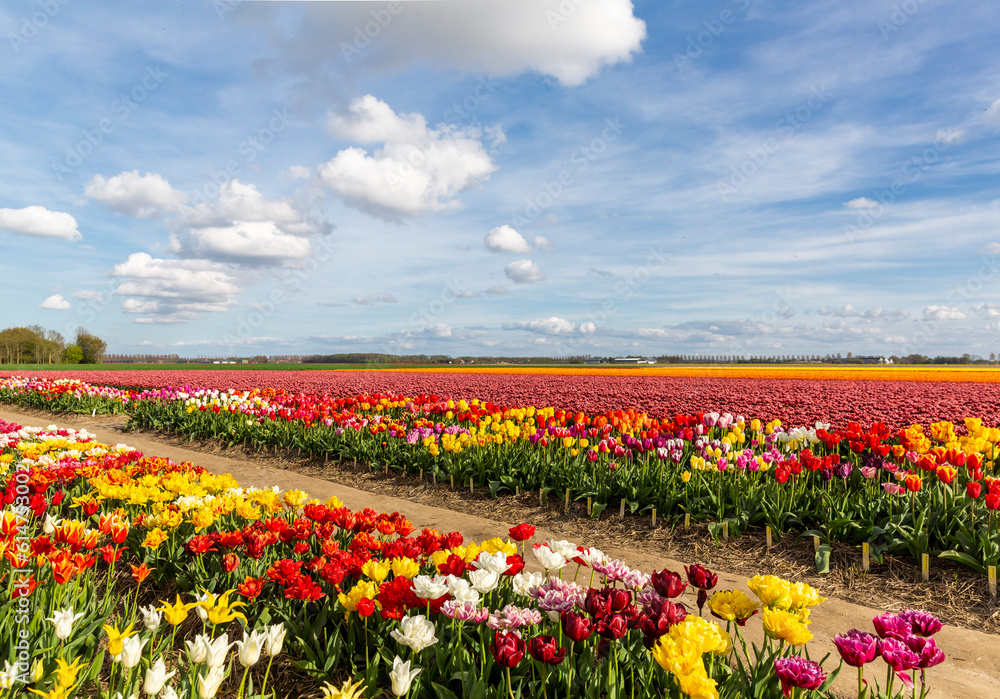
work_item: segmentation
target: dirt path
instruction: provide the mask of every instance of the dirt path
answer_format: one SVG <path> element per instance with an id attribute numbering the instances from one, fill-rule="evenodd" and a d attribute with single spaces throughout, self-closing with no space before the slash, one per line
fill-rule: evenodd
<path id="1" fill-rule="evenodd" d="M 430 527 L 445 531 L 460 531 L 469 539 L 479 540 L 505 535 L 509 527 L 517 523 L 466 514 L 382 494 L 376 494 L 319 478 L 246 460 L 183 448 L 145 433 L 124 432 L 125 417 L 56 416 L 17 411 L 0 407 L 0 419 L 25 425 L 50 425 L 89 430 L 104 442 L 125 443 L 148 454 L 166 457 L 176 462 L 190 461 L 217 473 L 231 473 L 242 486 L 270 487 L 276 485 L 284 489 L 300 489 L 322 500 L 336 494 L 351 510 L 370 507 L 382 511 L 400 510 L 417 528 Z M 932 690 L 930 696 L 969 699 L 1000 699 L 1000 637 L 976 630 L 947 626 L 935 637 L 948 657 L 946 663 L 928 672 Z M 813 610 L 811 630 L 816 634 L 810 648 L 833 650 L 832 637 L 853 628 L 871 630 L 871 617 L 882 611 L 832 598 Z M 648 572 L 661 569 L 682 570 L 682 562 L 646 550 L 631 549 L 580 538 L 577 543 L 597 546 L 607 554 Z M 571 538 L 580 533 L 576 527 L 556 525 L 547 528 L 539 527 L 535 538 Z M 718 589 L 740 588 L 747 592 L 745 577 L 719 572 Z M 844 696 L 852 696 L 853 668 L 846 667 L 837 683 Z M 685 604 L 696 609 L 693 595 L 686 595 Z M 883 679 L 884 664 L 876 664 Z M 762 564 L 761 573 L 770 572 Z"/>

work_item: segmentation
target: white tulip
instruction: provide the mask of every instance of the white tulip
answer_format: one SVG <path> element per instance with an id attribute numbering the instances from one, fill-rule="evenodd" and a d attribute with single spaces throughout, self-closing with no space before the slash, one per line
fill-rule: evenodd
<path id="1" fill-rule="evenodd" d="M 390 635 L 398 642 L 411 648 L 416 653 L 438 642 L 438 640 L 434 634 L 435 625 L 422 615 L 403 617 L 400 623 L 401 630 L 393 630 Z"/>
<path id="2" fill-rule="evenodd" d="M 401 658 L 397 656 L 393 662 L 393 668 L 390 675 L 392 686 L 392 692 L 397 696 L 402 696 L 408 693 L 413 679 L 421 672 L 420 668 L 410 670 L 410 661 L 403 662 Z"/>
<path id="3" fill-rule="evenodd" d="M 208 650 L 208 637 L 204 635 L 198 635 L 193 641 L 187 640 L 185 642 L 188 658 L 192 664 L 201 664 L 206 662 Z"/>
<path id="4" fill-rule="evenodd" d="M 245 636 L 244 640 L 236 641 L 239 662 L 245 667 L 249 667 L 255 665 L 259 660 L 263 645 L 268 636 L 266 632 L 259 632 L 255 630 L 247 637 Z"/>
<path id="5" fill-rule="evenodd" d="M 541 573 L 524 571 L 514 576 L 512 580 L 514 592 L 519 595 L 525 597 L 531 596 L 532 591 L 542 584 L 543 580 L 543 574 Z"/>
<path id="6" fill-rule="evenodd" d="M 448 593 L 447 579 L 442 576 L 437 576 L 431 577 L 424 575 L 418 575 L 412 579 L 414 594 L 419 598 L 427 600 L 432 600 L 437 599 Z"/>
<path id="7" fill-rule="evenodd" d="M 538 561 L 546 571 L 559 570 L 567 565 L 567 560 L 562 554 L 555 551 L 546 546 L 539 546 L 532 549 Z"/>
<path id="8" fill-rule="evenodd" d="M 153 696 L 159 693 L 163 688 L 166 681 L 176 674 L 176 670 L 167 674 L 166 667 L 162 658 L 158 658 L 156 662 L 146 670 L 144 678 L 143 691 L 147 694 Z"/>
<path id="9" fill-rule="evenodd" d="M 225 633 L 213 640 L 205 642 L 206 648 L 206 658 L 205 662 L 209 668 L 214 668 L 224 666 L 229 650 L 235 644 L 228 642 L 228 634 Z"/>
<path id="10" fill-rule="evenodd" d="M 474 589 L 468 580 L 450 575 L 448 577 L 448 589 L 453 599 L 459 603 L 470 602 L 478 606 L 481 599 L 479 592 Z"/>
<path id="11" fill-rule="evenodd" d="M 140 640 L 139 636 L 133 636 L 122 640 L 123 649 L 120 655 L 120 662 L 124 668 L 130 669 L 138 665 L 141 659 L 143 649 L 149 639 Z"/>
<path id="12" fill-rule="evenodd" d="M 474 589 L 483 594 L 485 594 L 495 589 L 499 583 L 499 574 L 493 570 L 479 569 L 469 572 L 469 579 Z"/>
<path id="13" fill-rule="evenodd" d="M 206 674 L 198 677 L 198 694 L 201 699 L 213 699 L 217 693 L 220 686 L 225 677 L 225 670 L 220 666 L 210 668 Z"/>
<path id="14" fill-rule="evenodd" d="M 209 602 L 212 606 L 215 603 L 216 595 L 206 592 L 204 592 L 197 595 L 195 599 L 199 602 Z M 201 605 L 194 608 L 202 622 L 206 622 L 208 618 L 208 611 Z"/>
<path id="15" fill-rule="evenodd" d="M 478 568 L 488 570 L 495 572 L 499 575 L 504 573 L 511 567 L 507 562 L 507 556 L 502 551 L 495 554 L 490 554 L 484 551 L 480 553 L 477 559 L 472 564 Z"/>
<path id="16" fill-rule="evenodd" d="M 58 526 L 60 526 L 62 519 L 53 518 L 52 516 L 47 514 L 43 524 L 43 533 L 47 535 L 53 534 Z"/>
<path id="17" fill-rule="evenodd" d="M 66 640 L 71 635 L 73 626 L 76 620 L 85 615 L 81 612 L 74 615 L 72 607 L 62 610 L 55 611 L 53 617 L 46 619 L 52 622 L 55 628 L 56 637 L 62 640 Z"/>
<path id="18" fill-rule="evenodd" d="M 178 695 L 176 690 L 171 686 L 167 684 L 162 690 L 160 694 L 160 699 L 181 699 Z"/>
<path id="19" fill-rule="evenodd" d="M 567 560 L 571 560 L 580 554 L 577 548 L 577 545 L 565 540 L 549 540 L 546 543 L 550 549 L 564 556 Z"/>
<path id="20" fill-rule="evenodd" d="M 286 632 L 283 623 L 269 626 L 266 631 L 267 635 L 264 644 L 264 651 L 269 657 L 273 657 L 281 653 Z"/>
<path id="21" fill-rule="evenodd" d="M 148 607 L 140 607 L 140 611 L 142 614 L 144 627 L 151 632 L 156 630 L 162 621 L 163 617 L 162 612 L 158 611 L 151 603 Z"/>
<path id="22" fill-rule="evenodd" d="M 17 666 L 11 664 L 10 661 L 5 661 L 5 669 L 0 675 L 0 690 L 4 690 L 12 688 L 19 675 Z"/>

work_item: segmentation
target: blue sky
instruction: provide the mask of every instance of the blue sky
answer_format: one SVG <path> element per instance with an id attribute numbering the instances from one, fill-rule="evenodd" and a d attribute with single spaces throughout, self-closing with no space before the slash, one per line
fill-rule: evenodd
<path id="1" fill-rule="evenodd" d="M 2 326 L 36 323 L 71 334 L 81 325 L 107 339 L 113 353 L 298 354 L 362 351 L 459 354 L 936 354 L 1000 352 L 1000 54 L 994 49 L 1000 18 L 990 3 L 833 1 L 421 0 L 398 2 L 262 2 L 218 0 L 151 7 L 137 3 L 38 0 L 6 3 L 0 16 L 0 250 L 4 263 Z"/>

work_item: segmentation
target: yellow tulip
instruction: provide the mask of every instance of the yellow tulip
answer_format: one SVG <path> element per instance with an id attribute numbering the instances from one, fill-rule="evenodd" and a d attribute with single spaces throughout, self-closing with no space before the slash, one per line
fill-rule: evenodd
<path id="1" fill-rule="evenodd" d="M 123 649 L 123 639 L 133 636 L 135 633 L 132 628 L 135 622 L 128 624 L 124 631 L 119 631 L 116 626 L 104 625 L 103 629 L 106 633 L 108 637 L 108 653 L 113 656 L 119 655 Z"/>

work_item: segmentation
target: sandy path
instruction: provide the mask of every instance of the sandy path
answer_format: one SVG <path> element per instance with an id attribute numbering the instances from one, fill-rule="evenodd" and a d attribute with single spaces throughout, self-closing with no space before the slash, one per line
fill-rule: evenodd
<path id="1" fill-rule="evenodd" d="M 104 442 L 125 443 L 148 454 L 166 457 L 176 462 L 190 461 L 217 473 L 230 473 L 244 486 L 270 487 L 276 485 L 284 489 L 300 489 L 322 500 L 336 494 L 351 510 L 370 507 L 382 511 L 400 510 L 418 528 L 430 527 L 445 531 L 460 531 L 469 539 L 479 540 L 506 535 L 508 528 L 516 523 L 478 517 L 383 495 L 378 495 L 287 470 L 273 468 L 231 457 L 203 453 L 168 444 L 143 433 L 124 432 L 125 417 L 47 416 L 21 412 L 0 407 L 0 419 L 25 425 L 57 424 L 62 427 L 89 430 Z M 947 662 L 928 672 L 932 690 L 930 696 L 969 699 L 1000 699 L 1000 637 L 975 630 L 946 626 L 935 638 L 948 657 Z M 813 610 L 811 629 L 816 636 L 809 646 L 820 656 L 828 649 L 836 656 L 831 637 L 853 628 L 870 630 L 872 617 L 880 611 L 832 598 Z M 644 552 L 603 546 L 600 541 L 578 541 L 585 545 L 595 545 L 607 553 L 647 572 L 664 568 L 683 571 L 682 563 L 667 556 L 657 557 Z M 749 594 L 744 577 L 719 572 L 718 589 L 740 588 Z M 851 689 L 856 678 L 853 668 L 845 667 L 836 686 L 844 696 L 853 696 Z M 539 527 L 535 539 L 567 538 L 558 528 L 546 529 Z M 685 595 L 689 609 L 696 609 L 694 595 Z M 879 679 L 884 681 L 884 663 L 878 660 Z M 761 628 L 752 620 L 748 627 Z"/>

